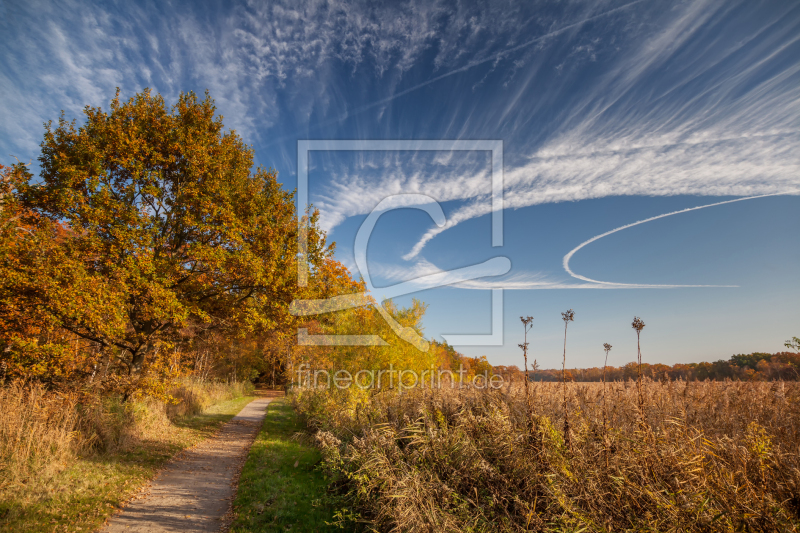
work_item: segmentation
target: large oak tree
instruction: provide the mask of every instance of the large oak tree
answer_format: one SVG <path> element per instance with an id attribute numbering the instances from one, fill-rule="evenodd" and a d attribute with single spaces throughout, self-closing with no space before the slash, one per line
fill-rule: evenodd
<path id="1" fill-rule="evenodd" d="M 109 112 L 87 106 L 83 125 L 61 119 L 56 126 L 48 122 L 41 151 L 39 180 L 28 176 L 16 184 L 13 197 L 23 222 L 35 230 L 9 233 L 15 258 L 3 262 L 4 290 L 32 312 L 45 314 L 61 327 L 113 354 L 131 376 L 137 376 L 163 344 L 174 343 L 191 324 L 231 331 L 286 331 L 294 322 L 287 309 L 293 298 L 325 297 L 330 289 L 315 281 L 332 261 L 332 250 L 317 227 L 315 213 L 307 219 L 308 247 L 305 258 L 312 268 L 309 288 L 297 287 L 297 224 L 293 194 L 282 189 L 275 172 L 253 167 L 253 152 L 234 131 L 226 131 L 210 97 L 200 100 L 192 93 L 182 95 L 170 109 L 161 97 L 146 90 L 126 102 L 115 96 Z"/>

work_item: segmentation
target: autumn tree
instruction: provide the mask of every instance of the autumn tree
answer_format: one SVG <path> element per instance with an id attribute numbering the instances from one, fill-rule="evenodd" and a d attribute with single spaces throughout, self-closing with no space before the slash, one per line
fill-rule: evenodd
<path id="1" fill-rule="evenodd" d="M 56 223 L 43 230 L 39 217 L 22 206 L 14 192 L 18 186 L 30 180 L 32 176 L 24 164 L 18 163 L 12 167 L 0 166 L 0 380 L 19 377 L 34 378 L 44 381 L 73 379 L 78 368 L 92 368 L 96 354 L 86 350 L 74 335 L 60 327 L 46 311 L 30 305 L 20 297 L 18 290 L 21 278 L 25 277 L 23 265 L 26 257 L 36 257 L 64 236 L 64 227 Z"/>
<path id="2" fill-rule="evenodd" d="M 307 256 L 313 278 L 307 289 L 296 286 L 297 226 L 293 194 L 282 189 L 274 171 L 253 167 L 253 152 L 234 131 L 226 131 L 210 96 L 200 101 L 194 93 L 182 94 L 170 109 L 161 97 L 146 90 L 127 101 L 114 97 L 109 112 L 87 106 L 84 125 L 66 121 L 62 113 L 57 125 L 47 124 L 40 158 L 41 176 L 37 181 L 29 174 L 9 191 L 18 206 L 21 221 L 36 230 L 13 238 L 28 243 L 15 249 L 14 261 L 4 261 L 5 291 L 34 314 L 43 314 L 63 329 L 103 349 L 132 378 L 143 373 L 158 352 L 175 344 L 191 323 L 219 331 L 274 331 L 291 327 L 295 319 L 287 311 L 292 299 L 321 295 L 315 278 L 333 253 L 316 225 L 316 213 L 307 218 Z"/>
<path id="3" fill-rule="evenodd" d="M 299 346 L 294 353 L 297 357 L 296 368 L 301 364 L 307 365 L 305 369 L 311 377 L 317 371 L 325 371 L 331 374 L 339 370 L 345 370 L 354 375 L 361 371 L 372 373 L 370 389 L 376 391 L 385 388 L 398 386 L 399 375 L 386 375 L 382 377 L 378 372 L 392 368 L 398 371 L 407 371 L 402 377 L 406 386 L 411 382 L 419 382 L 424 371 L 432 372 L 436 368 L 439 352 L 432 347 L 426 351 L 422 351 L 397 335 L 381 314 L 375 308 L 376 303 L 370 299 L 371 304 L 320 315 L 309 325 L 308 334 L 349 335 L 374 335 L 382 339 L 383 344 L 376 346 L 362 346 L 343 344 L 335 344 L 327 346 Z M 415 299 L 409 307 L 399 307 L 390 300 L 382 303 L 386 313 L 402 327 L 412 329 L 418 334 L 422 335 L 422 321 L 426 308 L 425 304 Z M 289 378 L 296 381 L 298 373 Z M 424 379 L 430 380 L 430 373 Z"/>

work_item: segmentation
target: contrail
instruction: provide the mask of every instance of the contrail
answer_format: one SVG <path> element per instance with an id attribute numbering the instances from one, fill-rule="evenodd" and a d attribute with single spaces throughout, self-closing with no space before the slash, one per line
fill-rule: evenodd
<path id="1" fill-rule="evenodd" d="M 640 3 L 645 0 L 637 0 L 624 5 L 567 25 L 544 35 L 534 38 L 523 43 L 500 52 L 487 58 L 470 62 L 464 66 L 432 78 L 381 100 L 375 101 L 353 111 L 356 112 L 361 112 L 389 102 L 397 98 L 412 92 L 443 79 L 468 70 L 476 66 L 499 59 L 506 55 L 527 47 L 531 45 L 562 33 L 596 19 L 601 18 L 618 11 L 626 9 L 631 6 Z"/>
<path id="2" fill-rule="evenodd" d="M 591 21 L 601 18 L 643 2 L 645 0 L 636 0 L 629 3 L 572 23 L 550 32 L 542 35 L 483 59 L 472 61 L 461 67 L 432 78 L 380 100 L 369 103 L 355 109 L 351 112 L 345 113 L 336 118 L 318 122 L 312 126 L 309 126 L 309 130 L 336 123 L 349 117 L 366 111 L 382 105 L 441 80 L 466 71 L 483 64 L 500 59 L 504 56 L 529 46 L 560 34 Z M 284 140 L 297 138 L 297 134 L 278 137 L 264 147 L 270 146 Z"/>
<path id="3" fill-rule="evenodd" d="M 609 235 L 629 228 L 638 225 L 659 219 L 679 214 L 706 208 L 748 200 L 760 198 L 791 194 L 793 193 L 783 192 L 741 198 L 694 207 L 663 214 L 625 225 L 596 236 L 580 244 L 564 256 L 563 261 L 563 266 L 566 272 L 574 278 L 589 282 L 610 286 L 623 288 L 627 287 L 632 288 L 672 288 L 695 287 L 738 287 L 734 285 L 672 285 L 650 284 L 638 284 L 607 282 L 596 280 L 574 273 L 569 266 L 569 261 L 576 252 L 587 245 Z"/>

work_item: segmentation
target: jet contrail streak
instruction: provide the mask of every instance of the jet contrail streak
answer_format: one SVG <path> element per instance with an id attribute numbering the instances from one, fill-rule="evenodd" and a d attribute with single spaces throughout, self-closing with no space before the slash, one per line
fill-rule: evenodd
<path id="1" fill-rule="evenodd" d="M 671 285 L 649 284 L 636 284 L 608 282 L 596 280 L 574 273 L 569 266 L 569 261 L 576 252 L 587 245 L 609 235 L 629 228 L 638 225 L 659 219 L 683 213 L 721 205 L 760 198 L 792 194 L 791 192 L 782 192 L 741 198 L 694 207 L 663 214 L 625 225 L 596 236 L 580 244 L 564 256 L 563 261 L 563 266 L 566 272 L 574 278 L 589 282 L 616 287 L 659 288 L 702 287 L 737 287 L 728 285 Z"/>
<path id="2" fill-rule="evenodd" d="M 636 0 L 629 3 L 575 22 L 502 51 L 484 59 L 472 61 L 461 67 L 432 78 L 382 99 L 366 104 L 338 117 L 319 122 L 308 128 L 310 130 L 339 122 L 353 115 L 359 114 L 389 102 L 441 80 L 468 70 L 485 63 L 497 60 L 507 55 L 536 43 L 555 36 L 581 25 L 625 9 L 642 2 L 645 0 Z M 299 134 L 278 137 L 262 147 L 271 146 L 281 141 L 289 139 L 296 140 Z"/>

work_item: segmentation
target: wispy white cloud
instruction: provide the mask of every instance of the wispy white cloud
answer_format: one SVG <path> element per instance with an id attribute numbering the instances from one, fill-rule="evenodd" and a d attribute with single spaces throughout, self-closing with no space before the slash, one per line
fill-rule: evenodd
<path id="1" fill-rule="evenodd" d="M 395 263 L 386 263 L 375 261 L 369 263 L 370 272 L 375 276 L 392 282 L 405 281 L 427 275 L 437 273 L 443 272 L 440 268 L 431 263 L 424 258 L 420 258 L 411 265 L 402 265 Z"/>
<path id="2" fill-rule="evenodd" d="M 329 83 L 334 65 L 386 81 L 387 97 L 367 103 L 382 115 L 395 99 L 474 69 L 488 70 L 487 79 L 506 90 L 484 109 L 474 109 L 455 96 L 449 103 L 453 109 L 438 130 L 457 138 L 476 134 L 515 140 L 506 157 L 506 206 L 511 208 L 616 195 L 750 195 L 794 191 L 800 178 L 800 159 L 795 148 L 800 138 L 800 63 L 796 58 L 799 35 L 796 26 L 778 24 L 793 7 L 769 10 L 735 39 L 717 37 L 737 33 L 738 27 L 715 27 L 739 6 L 729 2 L 697 0 L 661 9 L 642 2 L 558 2 L 542 8 L 509 1 L 478 4 L 444 2 L 379 4 L 325 0 L 310 2 L 247 2 L 229 7 L 187 9 L 179 4 L 134 4 L 31 3 L 6 8 L 0 75 L 0 137 L 6 151 L 22 156 L 36 153 L 43 121 L 57 116 L 60 109 L 76 117 L 84 105 L 106 105 L 118 85 L 126 96 L 149 85 L 172 100 L 180 90 L 209 88 L 228 124 L 251 141 L 265 135 L 284 113 L 294 114 L 301 125 L 315 113 L 341 120 L 340 107 L 353 109 L 340 88 Z M 432 238 L 454 225 L 489 212 L 488 172 L 478 165 L 442 161 L 433 176 L 426 161 L 404 166 L 385 158 L 374 167 L 339 173 L 311 198 L 323 213 L 323 227 L 333 229 L 348 217 L 369 212 L 385 195 L 418 192 L 442 201 L 470 199 L 470 203 L 450 215 L 447 225 L 427 232 L 405 257 L 414 258 Z M 582 71 L 600 57 L 606 71 L 569 99 L 558 101 Z M 404 77 L 418 65 L 432 66 L 433 74 L 422 80 Z M 281 146 L 279 159 L 291 162 L 294 156 Z"/>
<path id="3" fill-rule="evenodd" d="M 551 288 L 575 288 L 581 285 L 597 285 L 595 284 L 577 284 L 555 279 L 543 273 L 531 272 L 516 272 L 508 275 L 491 277 L 453 283 L 444 283 L 443 285 L 467 289 L 489 289 L 493 288 L 516 289 Z M 376 262 L 370 262 L 370 272 L 389 281 L 399 282 L 406 281 L 433 274 L 446 274 L 446 272 L 422 257 L 411 265 L 391 264 Z"/>
<path id="4" fill-rule="evenodd" d="M 119 3 L 90 4 L 68 0 L 57 4 L 35 0 L 25 3 L 3 4 L 0 83 L 5 98 L 0 103 L 0 138 L 13 149 L 35 154 L 43 121 L 56 117 L 62 108 L 71 117 L 77 116 L 85 105 L 106 105 L 118 86 L 126 96 L 149 86 L 173 101 L 180 90 L 209 88 L 229 126 L 238 130 L 251 142 L 266 133 L 281 113 L 294 116 L 301 125 L 313 113 L 343 102 L 330 81 L 330 72 L 338 66 L 389 81 L 389 93 L 426 53 L 433 53 L 434 68 L 449 71 L 476 58 L 490 57 L 494 50 L 523 38 L 530 29 L 523 21 L 546 25 L 551 19 L 534 17 L 535 8 L 508 1 L 472 5 L 445 1 L 383 3 L 332 0 L 260 2 L 245 1 L 227 6 L 173 3 L 147 4 Z M 578 2 L 570 10 L 589 13 L 592 8 Z"/>
<path id="5" fill-rule="evenodd" d="M 713 27 L 735 8 L 728 3 L 698 0 L 674 8 L 667 19 L 640 31 L 642 35 L 620 50 L 610 68 L 574 101 L 562 107 L 535 149 L 523 156 L 509 157 L 505 175 L 505 207 L 513 209 L 542 204 L 623 195 L 662 196 L 678 195 L 745 196 L 797 192 L 800 187 L 800 156 L 795 148 L 800 140 L 800 66 L 796 54 L 800 37 L 795 26 L 778 24 L 790 9 L 775 10 L 732 42 L 719 38 L 719 32 L 736 28 Z M 348 216 L 367 212 L 387 194 L 418 191 L 442 201 L 471 199 L 469 203 L 450 214 L 446 225 L 428 230 L 404 257 L 407 261 L 417 256 L 431 239 L 464 221 L 491 212 L 487 175 L 458 168 L 437 173 L 436 179 L 420 180 L 392 171 L 380 177 L 365 178 L 357 171 L 334 180 L 322 198 L 330 217 L 325 221 L 331 228 Z M 555 82 L 553 92 L 562 88 Z M 522 100 L 523 91 L 514 100 Z"/>
<path id="6" fill-rule="evenodd" d="M 329 2 L 244 3 L 227 9 L 173 4 L 90 4 L 68 1 L 53 5 L 47 2 L 33 2 L 11 6 L 2 23 L 0 84 L 4 97 L 0 105 L 0 137 L 10 149 L 34 154 L 41 139 L 41 123 L 66 111 L 69 118 L 78 116 L 85 105 L 106 106 L 118 86 L 126 97 L 149 86 L 173 102 L 180 91 L 209 89 L 228 127 L 238 130 L 250 142 L 273 125 L 280 111 L 276 101 L 281 87 L 301 88 L 318 78 L 332 58 L 356 67 L 370 58 L 373 67 L 383 72 L 395 64 L 401 71 L 410 67 L 433 34 L 432 22 L 440 15 L 433 9 L 411 5 L 393 10 L 370 10 L 364 5 Z M 308 113 L 308 107 L 328 96 L 321 93 L 293 104 L 291 113 Z"/>
<path id="7" fill-rule="evenodd" d="M 341 164 L 340 170 L 336 170 L 335 164 L 329 161 L 319 165 L 320 170 L 324 169 L 325 180 L 320 188 L 314 190 L 313 203 L 320 211 L 320 225 L 329 232 L 348 217 L 369 212 L 383 199 L 395 194 L 422 194 L 430 196 L 441 202 L 472 197 L 481 197 L 491 193 L 491 175 L 487 157 L 472 157 L 466 154 L 451 159 L 452 154 L 444 154 L 433 152 L 411 155 L 399 152 L 379 152 L 367 153 L 360 152 L 352 154 L 355 160 L 349 159 Z M 317 169 L 313 163 L 309 173 L 313 177 Z M 462 171 L 455 175 L 451 173 L 454 165 Z M 312 153 L 312 163 L 316 156 Z"/>
<path id="8" fill-rule="evenodd" d="M 524 165 L 506 172 L 505 207 L 513 209 L 556 202 L 573 201 L 610 196 L 669 196 L 673 195 L 740 196 L 787 193 L 797 194 L 800 189 L 800 160 L 793 148 L 800 140 L 800 132 L 788 132 L 763 135 L 744 135 L 737 138 L 721 138 L 703 140 L 690 138 L 685 141 L 643 139 L 638 142 L 610 141 L 577 147 L 572 152 L 563 144 L 540 151 Z M 441 233 L 465 221 L 491 212 L 491 200 L 483 194 L 479 199 L 457 210 L 449 216 L 446 225 L 428 230 L 403 258 L 409 260 L 418 255 L 429 241 Z"/>
<path id="9" fill-rule="evenodd" d="M 568 274 L 583 281 L 577 282 L 541 272 L 519 271 L 500 276 L 491 276 L 463 281 L 453 276 L 448 277 L 448 271 L 443 270 L 423 258 L 410 265 L 392 264 L 370 262 L 370 272 L 388 281 L 407 282 L 426 276 L 439 274 L 437 286 L 449 286 L 455 288 L 475 290 L 483 290 L 500 288 L 507 290 L 549 290 L 618 289 L 659 289 L 693 287 L 694 288 L 733 287 L 729 285 L 697 285 L 620 283 L 597 281 L 577 275 L 568 270 Z M 376 289 L 377 295 L 382 295 L 381 288 Z M 420 286 L 418 290 L 423 290 L 426 286 Z"/>

